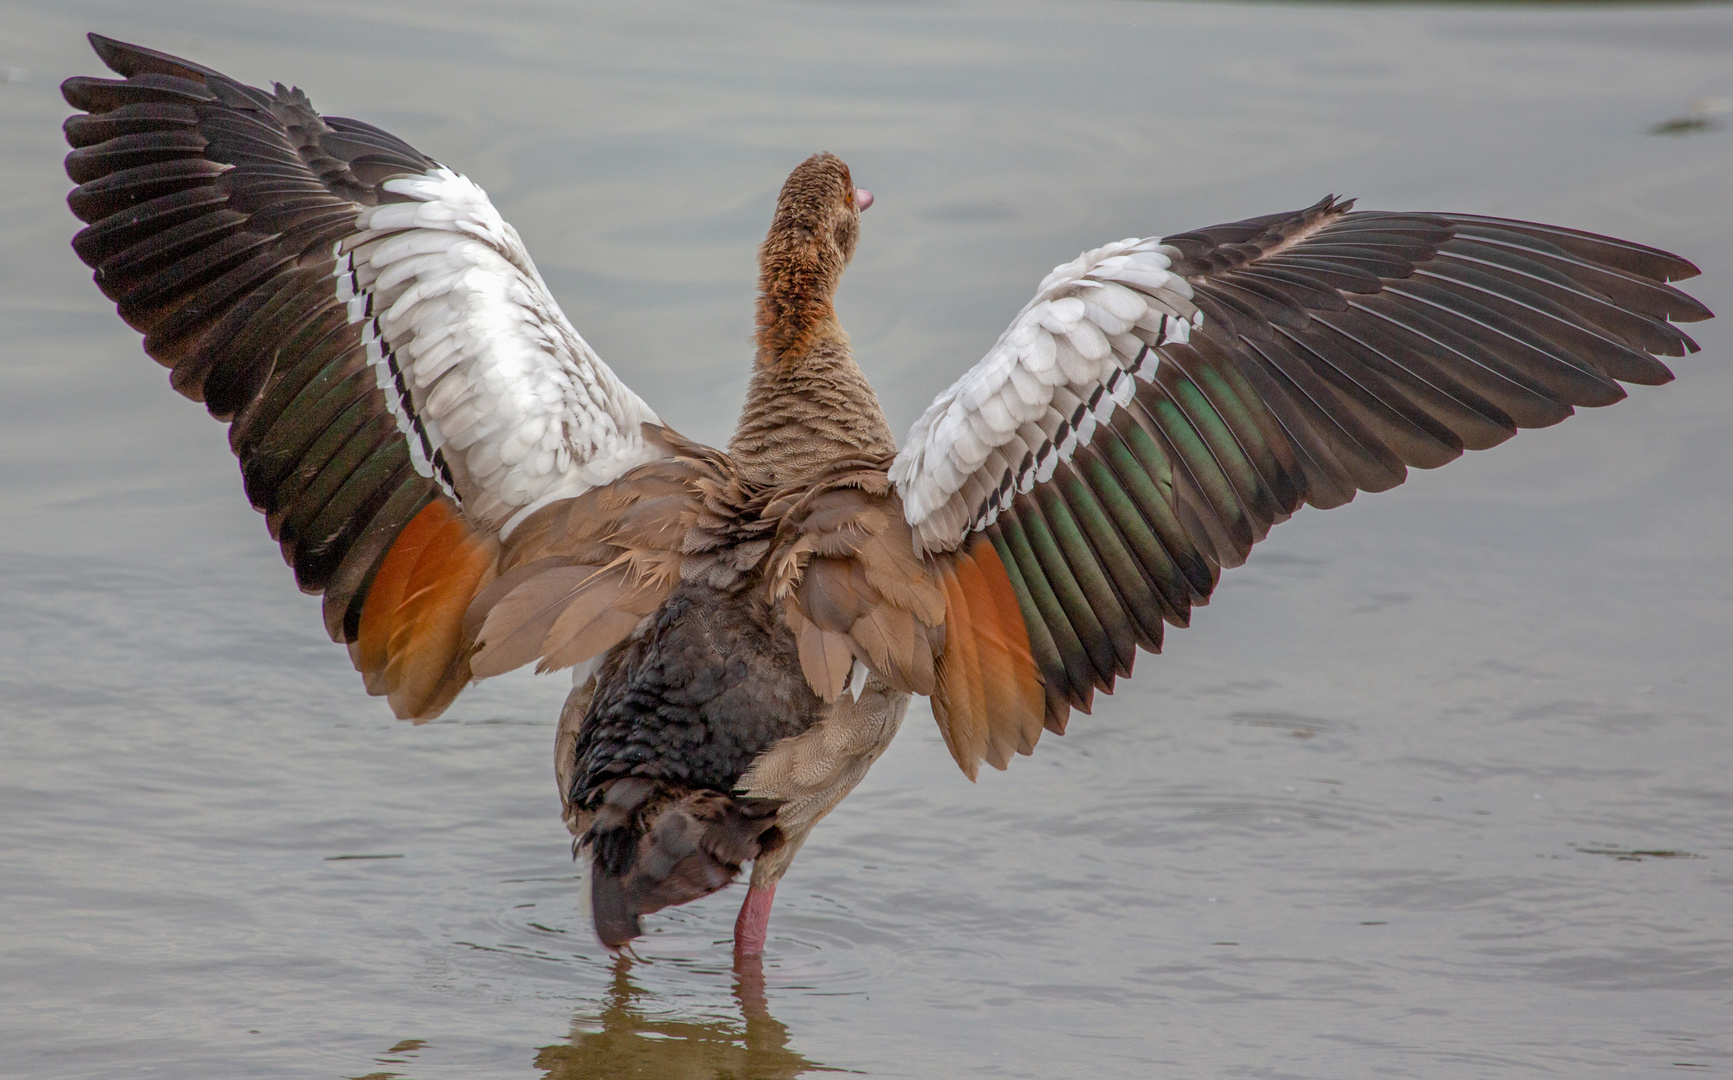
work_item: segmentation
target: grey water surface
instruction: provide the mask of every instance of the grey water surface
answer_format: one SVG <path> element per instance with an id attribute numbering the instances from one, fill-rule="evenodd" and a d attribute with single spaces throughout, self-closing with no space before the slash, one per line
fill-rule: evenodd
<path id="1" fill-rule="evenodd" d="M 783 175 L 813 150 L 835 150 L 876 195 L 840 312 L 898 430 L 988 346 L 1048 268 L 1091 245 L 1297 207 L 1333 191 L 1374 207 L 1499 213 L 1603 231 L 1679 251 L 1704 269 L 1692 292 L 1733 317 L 1733 124 L 1733 7 L 1301 6 L 1113 2 L 631 4 L 343 0 L 3 0 L 0 25 L 0 1077 L 791 1077 L 825 1068 L 876 1077 L 1614 1077 L 1733 1074 L 1733 325 L 1706 323 L 1675 381 L 1328 512 L 1285 523 L 1131 682 L 1005 773 L 964 780 L 920 706 L 885 759 L 807 846 L 780 890 L 762 970 L 732 971 L 728 941 L 739 888 L 651 919 L 636 961 L 615 962 L 592 938 L 551 777 L 552 723 L 567 680 L 510 676 L 471 690 L 439 723 L 411 727 L 368 696 L 244 500 L 222 427 L 173 392 L 70 252 L 58 81 L 98 71 L 87 29 L 177 52 L 254 83 L 296 82 L 326 111 L 376 122 L 477 180 L 520 231 L 576 326 L 672 424 L 703 440 L 725 440 L 748 374 L 755 250 Z"/>

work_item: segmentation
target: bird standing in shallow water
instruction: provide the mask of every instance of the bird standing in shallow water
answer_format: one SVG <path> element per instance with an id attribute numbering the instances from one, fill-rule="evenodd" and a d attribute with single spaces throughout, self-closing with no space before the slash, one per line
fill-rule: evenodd
<path id="1" fill-rule="evenodd" d="M 816 154 L 789 175 L 761 252 L 756 357 L 743 415 L 725 452 L 681 438 L 604 365 L 557 308 L 518 237 L 477 186 L 380 129 L 316 113 L 300 90 L 250 88 L 186 60 L 92 36 L 98 54 L 122 79 L 68 79 L 71 209 L 88 224 L 73 245 L 179 390 L 228 422 L 248 495 L 365 680 L 402 718 L 437 716 L 469 681 L 527 664 L 579 672 L 557 728 L 556 767 L 567 823 L 590 862 L 596 932 L 612 947 L 636 937 L 642 915 L 719 890 L 752 864 L 735 948 L 761 952 L 775 886 L 815 824 L 857 784 L 894 736 L 913 694 L 929 695 L 946 745 L 967 775 L 1029 751 L 1163 640 L 1274 525 L 1305 505 L 1332 507 L 1511 436 L 1672 377 L 1656 358 L 1696 349 L 1675 326 L 1710 313 L 1667 283 L 1697 272 L 1667 252 L 1571 230 L 1469 215 L 1354 212 L 1345 200 L 1172 236 L 1108 244 L 1054 270 L 984 358 L 934 401 L 899 449 L 831 306 L 871 199 L 836 156 Z"/>

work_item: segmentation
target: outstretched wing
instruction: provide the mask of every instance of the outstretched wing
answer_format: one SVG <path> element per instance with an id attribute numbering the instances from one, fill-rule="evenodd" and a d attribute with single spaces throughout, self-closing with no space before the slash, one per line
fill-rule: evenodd
<path id="1" fill-rule="evenodd" d="M 1605 406 L 1625 396 L 1619 383 L 1662 384 L 1673 376 L 1653 355 L 1681 355 L 1697 346 L 1671 324 L 1709 318 L 1708 309 L 1664 283 L 1697 274 L 1695 266 L 1663 251 L 1571 230 L 1471 215 L 1350 212 L 1351 202 L 1328 198 L 1309 208 L 1168 237 L 1107 245 L 1055 270 L 987 356 L 934 402 L 917 423 L 891 471 L 919 548 L 930 555 L 947 588 L 946 638 L 934 707 L 954 756 L 971 776 L 981 759 L 1003 768 L 1012 751 L 1029 752 L 1043 727 L 1062 732 L 1068 712 L 1131 671 L 1137 648 L 1160 651 L 1164 621 L 1179 627 L 1269 528 L 1306 504 L 1327 508 L 1403 482 L 1408 467 L 1430 468 L 1571 415 L 1575 406 Z"/>
<path id="2" fill-rule="evenodd" d="M 537 507 L 608 482 L 660 453 L 643 441 L 642 425 L 657 418 L 600 360 L 561 314 L 518 237 L 477 186 L 376 127 L 316 113 L 300 90 L 260 91 L 183 59 L 90 35 L 98 54 L 123 80 L 72 78 L 62 92 L 83 114 L 68 119 L 70 207 L 87 224 L 73 246 L 179 390 L 227 422 L 250 500 L 262 512 L 304 591 L 323 594 L 326 629 L 349 647 L 371 693 L 387 694 L 399 717 L 436 716 L 471 677 L 460 627 L 470 599 L 495 576 L 498 539 Z"/>

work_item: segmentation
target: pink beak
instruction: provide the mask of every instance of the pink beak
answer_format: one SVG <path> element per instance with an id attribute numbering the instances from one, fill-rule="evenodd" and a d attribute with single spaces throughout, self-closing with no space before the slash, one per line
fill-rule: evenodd
<path id="1" fill-rule="evenodd" d="M 862 188 L 855 188 L 855 195 L 858 211 L 864 211 L 870 208 L 874 198 L 871 192 Z"/>

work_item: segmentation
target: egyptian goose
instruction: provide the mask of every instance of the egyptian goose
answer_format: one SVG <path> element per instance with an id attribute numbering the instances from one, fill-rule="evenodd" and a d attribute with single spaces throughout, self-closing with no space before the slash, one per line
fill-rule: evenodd
<path id="1" fill-rule="evenodd" d="M 966 775 L 1028 752 L 1160 643 L 1271 528 L 1303 506 L 1333 507 L 1509 437 L 1672 378 L 1656 357 L 1697 349 L 1672 323 L 1708 319 L 1708 309 L 1665 283 L 1698 271 L 1667 252 L 1567 229 L 1470 215 L 1355 212 L 1345 199 L 1163 238 L 1111 242 L 1053 270 L 991 349 L 920 416 L 900 451 L 830 302 L 871 202 L 836 156 L 814 155 L 789 176 L 761 251 L 755 364 L 743 413 L 726 452 L 681 438 L 606 366 L 559 311 L 518 237 L 474 183 L 370 124 L 318 115 L 300 90 L 256 90 L 189 61 L 91 35 L 97 53 L 122 79 L 68 79 L 71 210 L 88 225 L 72 244 L 178 390 L 227 422 L 249 497 L 366 683 L 402 717 L 435 717 L 469 681 L 525 665 L 579 670 L 559 724 L 555 759 L 567 823 L 592 862 L 592 911 L 601 941 L 621 947 L 639 933 L 641 915 L 716 891 L 753 864 L 735 948 L 760 952 L 775 886 L 815 824 L 856 785 L 896 732 L 912 694 L 928 695 L 945 742 Z"/>

